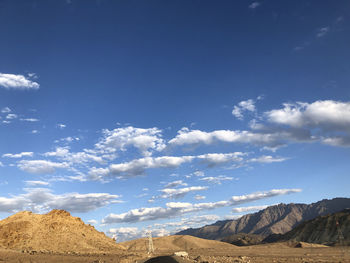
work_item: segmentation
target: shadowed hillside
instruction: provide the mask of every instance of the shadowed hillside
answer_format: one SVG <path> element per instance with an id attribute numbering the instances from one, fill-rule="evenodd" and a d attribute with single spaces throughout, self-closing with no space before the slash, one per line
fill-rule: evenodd
<path id="1" fill-rule="evenodd" d="M 347 209 L 340 212 L 323 216 L 318 217 L 312 220 L 307 221 L 302 223 L 298 226 L 292 230 L 284 234 L 276 235 L 272 235 L 266 238 L 263 242 L 290 241 L 290 240 L 329 245 L 350 245 L 350 209 Z"/>

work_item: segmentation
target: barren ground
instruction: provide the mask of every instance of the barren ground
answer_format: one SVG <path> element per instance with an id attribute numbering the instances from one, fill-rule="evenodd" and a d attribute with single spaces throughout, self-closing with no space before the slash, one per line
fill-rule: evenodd
<path id="1" fill-rule="evenodd" d="M 189 249 L 189 259 L 180 262 L 206 262 L 210 263 L 229 262 L 248 262 L 252 263 L 257 262 L 296 262 L 300 263 L 313 262 L 350 262 L 350 248 L 348 247 L 302 248 L 291 248 L 284 245 L 277 244 L 273 245 L 262 245 L 219 250 L 207 248 L 205 249 Z M 124 254 L 81 254 L 77 255 L 65 254 L 47 254 L 43 253 L 31 255 L 27 253 L 6 249 L 0 249 L 0 262 L 41 263 L 51 262 L 56 263 L 60 262 L 89 263 L 104 263 L 116 262 L 127 263 L 144 262 L 149 259 L 144 251 L 127 252 Z M 164 255 L 172 255 L 174 251 L 165 251 L 155 252 L 153 257 Z"/>

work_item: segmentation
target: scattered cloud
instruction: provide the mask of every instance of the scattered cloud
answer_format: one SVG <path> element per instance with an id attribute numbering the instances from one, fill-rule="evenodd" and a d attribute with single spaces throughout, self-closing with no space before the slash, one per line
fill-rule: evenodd
<path id="1" fill-rule="evenodd" d="M 7 153 L 2 155 L 3 158 L 16 158 L 31 157 L 33 156 L 33 152 L 22 152 L 20 153 L 15 154 Z"/>
<path id="2" fill-rule="evenodd" d="M 249 100 L 239 102 L 238 105 L 235 105 L 232 111 L 232 114 L 237 118 L 241 120 L 243 120 L 244 116 L 243 113 L 247 111 L 251 112 L 255 112 L 256 110 L 255 105 L 255 101 L 251 99 L 247 99 Z"/>
<path id="3" fill-rule="evenodd" d="M 49 182 L 41 181 L 36 180 L 38 181 L 33 180 L 35 181 L 25 181 L 25 183 L 29 186 L 48 186 L 49 184 Z"/>
<path id="4" fill-rule="evenodd" d="M 282 162 L 286 160 L 287 160 L 287 158 L 277 157 L 275 157 L 267 155 L 264 155 L 262 156 L 248 160 L 250 162 L 267 163 Z"/>
<path id="5" fill-rule="evenodd" d="M 59 195 L 53 194 L 51 190 L 46 188 L 25 188 L 26 193 L 9 197 L 0 197 L 0 211 L 3 212 L 12 212 L 11 213 L 23 210 L 28 210 L 36 212 L 41 212 L 48 211 L 52 209 L 63 209 L 72 212 L 88 212 L 107 205 L 119 198 L 121 196 L 104 193 L 90 193 L 86 194 L 72 193 L 68 193 Z"/>
<path id="6" fill-rule="evenodd" d="M 202 200 L 206 198 L 206 196 L 199 195 L 195 195 L 194 199 L 195 198 L 197 200 Z"/>
<path id="7" fill-rule="evenodd" d="M 221 207 L 233 206 L 254 201 L 281 195 L 289 194 L 293 193 L 297 193 L 301 191 L 301 189 L 273 189 L 273 190 L 262 192 L 258 192 L 250 194 L 238 196 L 232 196 L 229 200 L 225 201 L 212 202 L 208 203 L 199 203 L 195 204 L 178 202 L 172 202 L 166 203 L 166 207 L 145 207 L 137 209 L 133 209 L 125 213 L 119 214 L 110 214 L 103 219 L 103 224 L 122 223 L 132 223 L 144 221 L 154 220 L 177 217 L 182 215 L 186 213 L 196 212 L 214 209 Z"/>
<path id="8" fill-rule="evenodd" d="M 40 119 L 32 118 L 21 118 L 20 121 L 34 122 L 38 122 L 39 120 Z"/>
<path id="9" fill-rule="evenodd" d="M 38 83 L 31 80 L 25 76 L 23 75 L 8 74 L 0 73 L 0 87 L 10 90 L 10 89 L 15 90 L 35 90 L 39 89 L 40 85 Z"/>
<path id="10" fill-rule="evenodd" d="M 58 129 L 62 129 L 66 128 L 66 125 L 61 123 L 57 124 L 56 127 L 60 128 Z"/>
<path id="11" fill-rule="evenodd" d="M 8 107 L 4 107 L 3 109 L 2 107 L 1 113 L 7 113 L 11 112 L 11 109 Z"/>
<path id="12" fill-rule="evenodd" d="M 319 38 L 323 37 L 327 34 L 329 33 L 330 29 L 330 27 L 328 26 L 324 27 L 322 27 L 317 30 L 316 36 Z"/>
<path id="13" fill-rule="evenodd" d="M 181 180 L 175 180 L 177 181 L 173 181 L 168 183 L 163 187 L 166 188 L 173 188 L 179 186 L 187 186 L 187 183 L 185 183 Z"/>
<path id="14" fill-rule="evenodd" d="M 126 151 L 127 146 L 132 146 L 139 150 L 143 156 L 151 156 L 153 151 L 161 151 L 166 147 L 165 142 L 162 138 L 162 131 L 157 128 L 151 128 L 145 129 L 128 126 L 129 127 L 119 128 L 112 130 L 107 129 L 103 130 L 103 138 L 96 144 L 96 148 L 105 152 L 109 153 L 119 151 Z"/>
<path id="15" fill-rule="evenodd" d="M 57 168 L 67 168 L 69 167 L 68 163 L 64 162 L 63 163 L 53 162 L 45 160 L 22 160 L 17 164 L 20 169 L 29 173 L 36 174 L 53 174 Z"/>
<path id="16" fill-rule="evenodd" d="M 159 197 L 164 198 L 170 198 L 177 199 L 183 197 L 188 193 L 193 192 L 207 190 L 208 188 L 209 187 L 197 186 L 190 186 L 192 187 L 178 188 L 177 189 L 171 188 L 167 188 L 160 190 L 163 194 Z"/>
<path id="17" fill-rule="evenodd" d="M 219 175 L 221 176 L 211 177 L 205 177 L 198 179 L 201 181 L 205 181 L 211 183 L 217 184 L 221 184 L 223 180 L 224 181 L 231 181 L 235 179 L 234 177 L 230 177 Z"/>
<path id="18" fill-rule="evenodd" d="M 254 2 L 252 3 L 248 6 L 250 9 L 255 9 L 261 5 L 259 2 Z"/>
<path id="19" fill-rule="evenodd" d="M 9 113 L 8 115 L 7 113 L 6 119 L 10 120 L 18 118 L 18 115 L 17 114 Z"/>

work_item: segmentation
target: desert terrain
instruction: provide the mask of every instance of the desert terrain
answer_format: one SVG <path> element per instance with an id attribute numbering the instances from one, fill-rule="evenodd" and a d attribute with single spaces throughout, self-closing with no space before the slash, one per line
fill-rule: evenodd
<path id="1" fill-rule="evenodd" d="M 177 235 L 153 238 L 154 252 L 148 255 L 148 238 L 143 238 L 120 243 L 116 243 L 113 239 L 98 231 L 92 226 L 84 223 L 80 218 L 72 216 L 64 210 L 53 210 L 46 214 L 36 214 L 25 210 L 0 221 L 0 262 L 39 263 L 43 262 L 103 263 L 115 262 L 128 263 L 163 262 L 183 262 L 204 263 L 235 262 L 239 263 L 260 262 L 350 262 L 350 248 L 346 246 L 335 246 L 331 247 L 319 244 L 291 241 L 245 246 L 240 247 L 228 243 L 185 235 Z M 174 256 L 175 252 L 185 252 L 185 257 Z"/>

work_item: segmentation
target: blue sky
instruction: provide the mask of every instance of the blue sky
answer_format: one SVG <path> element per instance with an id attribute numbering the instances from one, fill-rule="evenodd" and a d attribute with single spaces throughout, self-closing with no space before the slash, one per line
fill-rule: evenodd
<path id="1" fill-rule="evenodd" d="M 0 6 L 0 162 L 0 218 L 24 209 L 44 213 L 54 208 L 65 209 L 121 241 L 141 236 L 150 228 L 156 236 L 173 233 L 183 228 L 198 226 L 256 211 L 268 205 L 295 202 L 310 203 L 324 198 L 349 197 L 350 96 L 349 1 L 197 1 L 1 1 Z"/>

